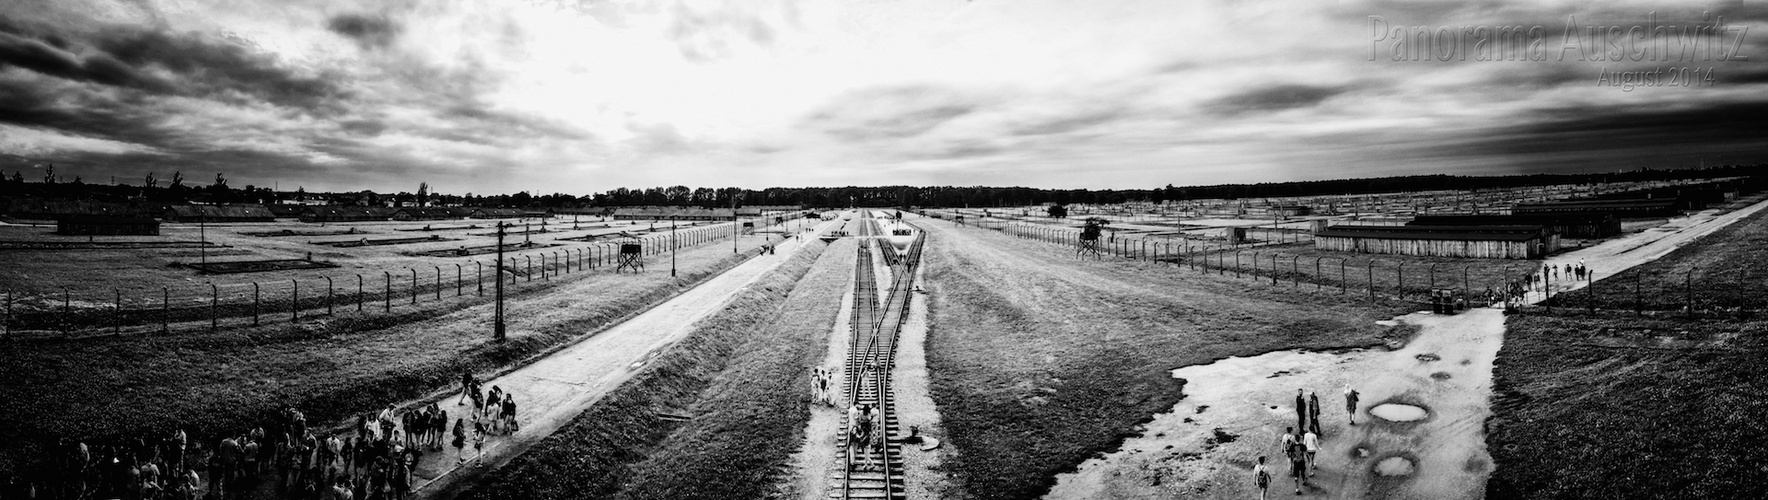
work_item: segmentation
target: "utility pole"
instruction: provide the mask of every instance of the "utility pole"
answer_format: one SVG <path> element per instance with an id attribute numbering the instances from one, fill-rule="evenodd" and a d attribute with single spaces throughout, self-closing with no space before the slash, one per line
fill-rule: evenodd
<path id="1" fill-rule="evenodd" d="M 677 241 L 676 236 L 676 215 L 671 215 L 671 231 L 670 235 L 671 251 L 671 278 L 676 277 L 677 273 L 676 264 Z"/>
<path id="2" fill-rule="evenodd" d="M 738 249 L 738 239 L 740 235 L 739 230 L 739 219 L 737 215 L 737 197 L 740 191 L 733 191 L 731 195 L 731 207 L 733 219 L 733 254 L 740 253 Z"/>
<path id="3" fill-rule="evenodd" d="M 504 302 L 504 283 L 502 279 L 502 275 L 504 260 L 504 240 L 506 223 L 499 221 L 497 228 L 497 268 L 494 276 L 496 280 L 495 297 L 494 340 L 501 342 L 506 339 L 506 330 L 504 318 L 505 309 Z"/>

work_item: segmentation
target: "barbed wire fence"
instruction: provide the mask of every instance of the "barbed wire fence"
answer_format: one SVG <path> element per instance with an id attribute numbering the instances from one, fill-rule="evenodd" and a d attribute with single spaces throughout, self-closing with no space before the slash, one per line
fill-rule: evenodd
<path id="1" fill-rule="evenodd" d="M 1414 262 L 1433 258 L 1315 251 L 1306 246 L 1313 238 L 1300 230 L 1264 227 L 1241 232 L 1245 239 L 1201 236 L 1116 236 L 1099 239 L 1099 252 L 1117 258 L 1166 264 L 1191 271 L 1235 277 L 1275 287 L 1286 287 L 1319 293 L 1356 294 L 1371 300 L 1399 300 L 1430 304 L 1439 291 L 1453 291 L 1466 304 L 1519 303 L 1522 299 L 1546 297 L 1551 292 L 1538 281 L 1531 285 L 1527 278 L 1538 270 L 1540 263 L 1528 261 L 1488 261 L 1476 259 L 1440 259 L 1448 262 Z M 1079 245 L 1080 229 L 1049 225 L 1049 221 L 1022 222 L 1011 216 L 965 210 L 929 214 L 934 217 L 965 215 L 968 226 L 999 231 L 1022 238 L 1068 247 Z"/>
<path id="2" fill-rule="evenodd" d="M 496 259 L 477 258 L 464 262 L 442 262 L 429 266 L 393 266 L 376 271 L 316 277 L 229 283 L 181 283 L 144 291 L 140 287 L 74 291 L 74 287 L 64 286 L 58 291 L 0 291 L 0 338 L 11 340 L 100 338 L 127 335 L 163 335 L 265 325 L 352 314 L 360 316 L 387 315 L 444 301 L 473 302 L 486 300 L 497 273 Z M 640 241 L 645 256 L 666 255 L 671 249 L 671 235 L 666 231 L 567 248 L 545 248 L 509 251 L 503 263 L 507 286 L 524 287 L 587 272 L 612 271 L 617 262 L 620 242 Z M 722 242 L 732 237 L 730 228 L 705 227 L 680 231 L 673 240 L 678 249 L 695 248 Z"/>

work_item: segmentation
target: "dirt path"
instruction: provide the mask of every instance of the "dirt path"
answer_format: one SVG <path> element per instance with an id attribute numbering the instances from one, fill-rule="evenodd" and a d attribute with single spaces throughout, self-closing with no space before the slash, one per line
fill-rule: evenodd
<path id="1" fill-rule="evenodd" d="M 835 439 L 841 424 L 841 411 L 831 406 L 813 404 L 810 408 L 811 416 L 806 425 L 804 442 L 791 460 L 794 480 L 791 484 L 781 486 L 782 492 L 789 492 L 784 497 L 796 497 L 805 500 L 820 500 L 827 497 L 829 472 L 834 469 L 838 459 Z M 847 289 L 841 298 L 840 310 L 830 332 L 829 347 L 819 366 L 838 370 L 842 367 L 850 343 L 854 288 L 851 277 Z M 826 252 L 845 252 L 851 255 L 856 247 L 849 240 L 837 243 Z M 841 374 L 837 374 L 830 387 L 840 387 Z"/>
<path id="2" fill-rule="evenodd" d="M 519 410 L 520 431 L 510 436 L 493 436 L 486 444 L 484 466 L 458 465 L 453 449 L 428 454 L 414 472 L 417 496 L 425 498 L 447 498 L 461 485 L 505 463 L 549 435 L 608 392 L 635 374 L 647 362 L 690 331 L 694 323 L 718 310 L 736 292 L 777 267 L 791 253 L 802 247 L 803 240 L 788 240 L 778 245 L 777 254 L 754 258 L 623 323 L 526 366 L 485 382 L 485 387 L 498 386 L 515 397 Z M 452 398 L 441 402 L 452 418 L 465 411 L 467 407 L 451 404 Z M 473 457 L 473 450 L 467 449 L 467 457 Z"/>
<path id="3" fill-rule="evenodd" d="M 1575 266 L 1581 262 L 1596 273 L 1597 280 L 1614 275 L 1627 269 L 1659 258 L 1690 242 L 1768 208 L 1768 199 L 1728 213 L 1720 214 L 1718 210 L 1707 210 L 1686 216 L 1671 219 L 1666 224 L 1592 247 L 1562 254 L 1546 260 L 1543 264 L 1562 267 L 1568 264 Z M 1586 282 L 1554 279 L 1552 285 L 1555 294 L 1588 286 Z M 1537 302 L 1545 298 L 1535 293 L 1529 302 Z"/>
<path id="4" fill-rule="evenodd" d="M 1439 316 L 1423 312 L 1396 318 L 1398 323 L 1417 325 L 1420 331 L 1409 344 L 1399 350 L 1334 353 L 1284 351 L 1181 368 L 1173 376 L 1187 380 L 1185 400 L 1147 425 L 1143 436 L 1126 440 L 1119 451 L 1083 463 L 1077 472 L 1061 475 L 1048 498 L 1249 498 L 1257 495 L 1249 474 L 1257 456 L 1265 456 L 1275 476 L 1271 493 L 1287 497 L 1295 490 L 1277 440 L 1297 419 L 1292 401 L 1298 388 L 1317 391 L 1322 405 L 1322 448 L 1317 457 L 1317 470 L 1301 492 L 1307 497 L 1458 499 L 1481 498 L 1493 464 L 1485 448 L 1484 422 L 1490 415 L 1492 368 L 1503 339 L 1504 319 L 1501 309 L 1478 308 L 1457 315 Z M 1685 244 L 1768 207 L 1767 200 L 1724 215 L 1709 211 L 1671 220 L 1667 225 L 1546 260 L 1542 265 L 1584 264 L 1606 276 L 1655 259 Z M 1425 409 L 1422 420 L 1384 420 L 1369 414 L 1374 407 L 1391 403 Z M 1342 391 L 1348 383 L 1362 393 L 1354 427 L 1347 422 Z M 1570 290 L 1585 283 L 1556 283 L 1555 290 Z"/>

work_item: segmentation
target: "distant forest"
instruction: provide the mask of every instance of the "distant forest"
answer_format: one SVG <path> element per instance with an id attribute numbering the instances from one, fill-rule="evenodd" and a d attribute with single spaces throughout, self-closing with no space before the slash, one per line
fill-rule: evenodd
<path id="1" fill-rule="evenodd" d="M 191 186 L 179 174 L 164 182 L 149 176 L 138 185 L 88 183 L 79 178 L 64 182 L 48 170 L 42 180 L 28 181 L 19 171 L 0 178 L 0 197 L 60 199 L 112 202 L 193 203 L 275 203 L 282 200 L 320 201 L 342 205 L 390 205 L 429 204 L 455 206 L 562 208 L 654 205 L 658 206 L 730 207 L 734 194 L 738 205 L 802 205 L 810 207 L 1009 206 L 1044 204 L 1089 204 L 1364 194 L 1448 190 L 1479 190 L 1562 184 L 1652 181 L 1762 175 L 1768 165 L 1730 166 L 1694 169 L 1648 170 L 1585 174 L 1545 174 L 1502 176 L 1427 175 L 1358 179 L 1262 183 L 1118 190 L 1054 189 L 973 186 L 914 187 L 910 186 L 769 188 L 763 189 L 663 187 L 640 189 L 621 188 L 585 196 L 563 194 L 537 195 L 526 193 L 488 195 L 431 193 L 421 183 L 417 192 L 381 193 L 366 191 L 333 193 L 281 192 L 259 186 L 230 187 L 222 175 L 207 186 Z"/>

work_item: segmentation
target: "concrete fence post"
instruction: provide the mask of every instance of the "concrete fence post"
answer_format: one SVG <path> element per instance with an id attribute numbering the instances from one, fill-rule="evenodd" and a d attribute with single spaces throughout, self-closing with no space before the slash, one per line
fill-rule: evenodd
<path id="1" fill-rule="evenodd" d="M 1279 255 L 1273 252 L 1272 257 L 1271 280 L 1272 286 L 1276 286 L 1278 283 L 1278 274 L 1277 267 Z"/>
<path id="2" fill-rule="evenodd" d="M 436 273 L 434 293 L 434 299 L 438 301 L 441 299 L 442 271 L 441 266 L 434 266 Z"/>
<path id="3" fill-rule="evenodd" d="M 531 282 L 532 280 L 532 266 L 533 260 L 532 255 L 524 255 L 525 259 L 525 266 L 524 268 L 526 276 L 526 281 Z M 544 261 L 543 264 L 544 267 Z"/>
<path id="4" fill-rule="evenodd" d="M 481 261 L 475 260 L 476 270 L 476 276 L 477 296 L 484 296 L 483 275 L 483 265 Z"/>
<path id="5" fill-rule="evenodd" d="M 211 331 L 214 331 L 218 329 L 218 317 L 217 313 L 218 301 L 218 288 L 214 283 L 210 282 L 211 290 L 212 293 L 211 298 L 210 317 L 211 321 Z"/>
<path id="6" fill-rule="evenodd" d="M 358 306 L 358 312 L 360 313 L 364 311 L 365 293 L 364 277 L 360 274 L 356 275 L 358 282 L 358 292 L 356 295 Z"/>
<path id="7" fill-rule="evenodd" d="M 1340 258 L 1340 295 L 1346 293 L 1348 281 L 1346 271 L 1346 265 L 1348 261 L 1348 258 Z"/>
<path id="8" fill-rule="evenodd" d="M 334 300 L 335 286 L 333 279 L 328 276 L 326 278 L 328 286 L 327 287 L 327 295 L 325 299 L 328 317 L 334 315 Z"/>
<path id="9" fill-rule="evenodd" d="M 169 287 L 162 287 L 162 325 L 161 334 L 169 334 Z M 10 306 L 10 293 L 9 291 L 8 305 Z M 8 314 L 11 314 L 9 309 Z"/>
<path id="10" fill-rule="evenodd" d="M 292 287 L 291 316 L 291 322 L 298 321 L 299 301 L 299 296 L 298 279 L 291 279 Z"/>
<path id="11" fill-rule="evenodd" d="M 457 297 L 462 296 L 463 282 L 464 273 L 462 264 L 454 263 L 457 268 L 457 277 L 456 281 Z"/>
<path id="12" fill-rule="evenodd" d="M 1374 290 L 1374 276 L 1375 262 L 1378 260 L 1372 258 L 1368 263 L 1368 296 L 1372 301 L 1375 297 Z"/>
<path id="13" fill-rule="evenodd" d="M 252 311 L 253 322 L 253 326 L 258 326 L 260 323 L 260 316 L 259 312 L 260 306 L 260 287 L 259 283 L 253 282 L 254 291 Z"/>
<path id="14" fill-rule="evenodd" d="M 391 278 L 390 271 L 383 271 L 385 280 L 384 297 L 384 312 L 390 312 L 392 306 L 390 306 L 392 297 L 391 288 Z"/>
<path id="15" fill-rule="evenodd" d="M 418 295 L 419 291 L 417 271 L 413 268 L 407 268 L 411 273 L 411 303 L 414 305 L 418 303 Z"/>

